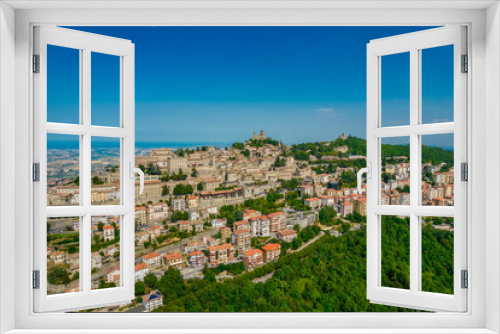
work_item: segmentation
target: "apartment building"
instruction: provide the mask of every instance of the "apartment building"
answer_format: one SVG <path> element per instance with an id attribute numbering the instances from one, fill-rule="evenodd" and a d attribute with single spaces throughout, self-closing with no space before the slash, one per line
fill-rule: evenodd
<path id="1" fill-rule="evenodd" d="M 176 198 L 172 199 L 172 204 L 173 210 L 174 212 L 181 211 L 186 211 L 186 201 L 183 199 L 185 198 Z"/>
<path id="2" fill-rule="evenodd" d="M 245 220 L 240 220 L 242 221 L 235 222 L 233 225 L 233 230 L 236 231 L 246 230 L 250 230 L 250 225 L 249 221 Z"/>
<path id="3" fill-rule="evenodd" d="M 263 257 L 263 261 L 266 263 L 278 260 L 280 255 L 281 249 L 281 245 L 279 244 L 267 244 L 262 247 Z"/>
<path id="4" fill-rule="evenodd" d="M 272 232 L 276 232 L 280 231 L 285 230 L 286 226 L 286 214 L 283 212 L 275 212 L 267 215 L 267 216 L 269 220 L 269 231 Z"/>
<path id="5" fill-rule="evenodd" d="M 344 217 L 348 215 L 353 213 L 353 204 L 350 202 L 345 202 L 338 205 L 338 212 L 340 216 Z"/>
<path id="6" fill-rule="evenodd" d="M 192 226 L 190 222 L 188 221 L 179 221 L 177 222 L 178 230 L 181 232 L 185 231 L 190 232 L 192 231 Z"/>
<path id="7" fill-rule="evenodd" d="M 222 226 L 220 230 L 222 239 L 226 239 L 231 237 L 232 231 L 230 227 L 228 226 Z"/>
<path id="8" fill-rule="evenodd" d="M 235 248 L 231 245 L 226 243 L 225 244 L 212 246 L 209 247 L 209 261 L 210 265 L 215 266 L 233 261 L 234 261 Z"/>
<path id="9" fill-rule="evenodd" d="M 365 198 L 357 198 L 355 202 L 355 211 L 361 215 L 366 216 L 367 214 L 367 199 Z"/>
<path id="10" fill-rule="evenodd" d="M 269 219 L 266 215 L 261 215 L 261 216 L 249 219 L 252 237 L 265 237 L 269 236 L 270 227 L 269 224 Z"/>
<path id="11" fill-rule="evenodd" d="M 304 204 L 308 207 L 312 209 L 317 209 L 321 207 L 321 199 L 317 198 L 309 198 L 304 200 Z"/>
<path id="12" fill-rule="evenodd" d="M 200 250 L 196 250 L 198 251 L 193 251 L 189 253 L 189 263 L 194 267 L 199 267 L 204 266 L 205 261 L 205 257 L 202 251 Z"/>
<path id="13" fill-rule="evenodd" d="M 257 249 L 250 249 L 252 250 L 245 251 L 243 256 L 244 260 L 245 267 L 248 269 L 253 269 L 263 265 L 263 254 L 261 250 Z"/>
<path id="14" fill-rule="evenodd" d="M 234 231 L 232 237 L 232 242 L 235 246 L 239 253 L 240 254 L 241 254 L 245 251 L 250 249 L 251 247 L 251 234 L 250 230 L 240 230 L 238 231 Z"/>
<path id="15" fill-rule="evenodd" d="M 136 201 L 139 200 L 144 200 L 152 198 L 157 198 L 161 197 L 162 193 L 162 188 L 161 181 L 159 180 L 153 180 L 149 181 L 144 181 L 144 186 L 143 193 L 139 195 L 140 186 L 140 182 L 135 182 L 135 197 Z"/>
<path id="16" fill-rule="evenodd" d="M 147 224 L 147 218 L 146 211 L 146 207 L 136 207 L 135 210 L 135 222 L 136 226 L 145 225 Z"/>
<path id="17" fill-rule="evenodd" d="M 215 229 L 220 229 L 225 226 L 226 226 L 227 222 L 227 219 L 225 218 L 221 218 L 223 219 L 212 219 L 211 222 L 212 227 L 217 228 Z"/>
<path id="18" fill-rule="evenodd" d="M 229 190 L 215 191 L 207 191 L 199 193 L 199 201 L 200 207 L 204 208 L 211 207 L 220 207 L 226 205 L 235 205 L 240 204 L 244 202 L 244 193 L 243 188 L 237 187 Z"/>
<path id="19" fill-rule="evenodd" d="M 168 218 L 168 205 L 165 203 L 163 203 L 159 202 L 161 203 L 150 204 L 146 205 L 146 211 L 147 219 L 150 221 L 159 220 L 163 220 Z"/>
<path id="20" fill-rule="evenodd" d="M 172 156 L 167 158 L 168 170 L 168 174 L 172 175 L 173 174 L 179 174 L 179 171 L 182 171 L 183 174 L 189 174 L 191 171 L 189 167 L 188 166 L 188 159 L 185 157 L 183 157 Z"/>

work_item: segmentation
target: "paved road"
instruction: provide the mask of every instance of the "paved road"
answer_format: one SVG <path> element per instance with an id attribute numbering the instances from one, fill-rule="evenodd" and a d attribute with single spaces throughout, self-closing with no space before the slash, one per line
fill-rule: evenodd
<path id="1" fill-rule="evenodd" d="M 260 282 L 264 283 L 274 275 L 274 271 L 268 274 L 257 278 L 252 281 L 255 283 Z"/>
<path id="2" fill-rule="evenodd" d="M 324 232 L 322 230 L 316 237 L 310 240 L 305 244 L 301 246 L 296 250 L 292 250 L 290 251 L 291 253 L 302 250 L 303 249 L 316 241 L 322 236 L 324 235 Z"/>

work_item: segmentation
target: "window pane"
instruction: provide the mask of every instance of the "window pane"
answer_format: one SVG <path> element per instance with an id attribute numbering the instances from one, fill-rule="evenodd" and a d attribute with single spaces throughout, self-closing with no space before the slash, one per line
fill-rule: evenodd
<path id="1" fill-rule="evenodd" d="M 410 152 L 409 137 L 403 137 L 381 138 L 381 205 L 410 205 L 410 162 L 409 158 Z"/>
<path id="2" fill-rule="evenodd" d="M 47 206 L 72 206 L 80 204 L 79 173 L 79 136 L 73 135 L 47 134 Z"/>
<path id="3" fill-rule="evenodd" d="M 440 134 L 438 135 L 422 135 L 422 205 L 431 206 L 454 206 L 454 152 L 453 147 L 454 134 Z"/>
<path id="4" fill-rule="evenodd" d="M 422 217 L 422 284 L 422 291 L 450 294 L 454 294 L 454 219 L 451 217 Z"/>
<path id="5" fill-rule="evenodd" d="M 409 217 L 391 216 L 381 216 L 382 229 L 382 276 L 382 286 L 395 288 L 406 289 L 410 289 L 410 221 Z"/>
<path id="6" fill-rule="evenodd" d="M 91 220 L 92 227 L 91 256 L 92 284 L 92 289 L 105 289 L 120 286 L 120 223 L 121 221 L 120 216 L 93 216 Z"/>
<path id="7" fill-rule="evenodd" d="M 422 123 L 430 123 L 453 122 L 454 118 L 454 72 L 453 74 L 454 61 L 453 57 L 454 49 L 453 45 L 448 45 L 435 48 L 425 49 L 421 50 L 421 61 L 422 71 L 421 76 L 422 84 Z"/>
<path id="8" fill-rule="evenodd" d="M 409 125 L 410 121 L 410 52 L 383 56 L 381 58 L 381 118 L 383 127 Z"/>
<path id="9" fill-rule="evenodd" d="M 80 217 L 66 217 L 64 218 L 47 218 L 47 294 L 50 295 L 75 292 L 79 292 L 79 278 L 80 270 L 79 266 L 80 260 L 79 254 L 80 240 L 79 230 L 80 224 Z"/>
<path id="10" fill-rule="evenodd" d="M 92 137 L 91 168 L 92 175 L 91 184 L 92 189 L 91 194 L 91 199 L 92 205 L 119 205 L 121 196 L 120 191 L 120 138 L 112 138 Z"/>
<path id="11" fill-rule="evenodd" d="M 92 106 L 91 121 L 92 125 L 105 126 L 109 126 L 120 127 L 120 56 L 109 55 L 95 52 L 92 52 L 91 59 L 92 63 L 91 84 L 91 102 Z"/>
<path id="12" fill-rule="evenodd" d="M 79 124 L 80 120 L 80 86 L 79 82 L 80 62 L 80 50 L 51 45 L 47 45 L 47 122 Z"/>

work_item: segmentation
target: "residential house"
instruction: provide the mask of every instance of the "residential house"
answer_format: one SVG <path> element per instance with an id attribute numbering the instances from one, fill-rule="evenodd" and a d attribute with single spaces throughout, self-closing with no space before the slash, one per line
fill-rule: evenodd
<path id="1" fill-rule="evenodd" d="M 175 252 L 173 253 L 164 255 L 164 257 L 165 265 L 168 267 L 179 268 L 183 263 L 183 259 L 181 254 Z"/>
<path id="2" fill-rule="evenodd" d="M 192 231 L 192 226 L 190 222 L 188 221 L 179 221 L 177 222 L 178 228 L 178 230 L 181 232 L 185 231 L 190 232 Z"/>
<path id="3" fill-rule="evenodd" d="M 142 296 L 142 298 L 143 304 L 146 310 L 146 312 L 150 312 L 155 309 L 163 305 L 163 302 L 162 295 L 158 290 L 154 290 L 150 293 Z"/>
<path id="4" fill-rule="evenodd" d="M 283 231 L 279 231 L 277 234 L 279 239 L 280 239 L 286 242 L 292 242 L 297 236 L 297 232 L 294 230 L 287 230 Z"/>
<path id="5" fill-rule="evenodd" d="M 338 205 L 338 212 L 340 216 L 345 217 L 348 215 L 353 213 L 353 204 L 350 202 L 345 202 Z"/>
<path id="6" fill-rule="evenodd" d="M 314 187 L 310 185 L 302 185 L 297 188 L 300 197 L 309 196 L 314 196 Z"/>
<path id="7" fill-rule="evenodd" d="M 211 224 L 214 228 L 219 229 L 227 225 L 227 219 L 225 218 L 221 218 L 223 219 L 213 219 L 211 220 Z"/>
<path id="8" fill-rule="evenodd" d="M 204 223 L 201 221 L 197 221 L 193 222 L 193 227 L 196 232 L 202 232 L 204 229 Z"/>
<path id="9" fill-rule="evenodd" d="M 114 227 L 110 225 L 106 226 L 104 226 L 103 229 L 104 236 L 104 241 L 107 241 L 114 240 L 115 236 L 114 229 Z"/>
<path id="10" fill-rule="evenodd" d="M 147 264 L 150 269 L 157 268 L 161 266 L 161 258 L 158 252 L 154 251 L 153 253 L 147 254 L 142 257 L 143 258 L 143 262 Z"/>
<path id="11" fill-rule="evenodd" d="M 226 244 L 211 246 L 209 248 L 209 261 L 210 265 L 215 266 L 222 264 L 226 264 L 226 263 L 234 261 L 235 250 L 233 246 L 227 243 Z"/>
<path id="12" fill-rule="evenodd" d="M 120 270 L 119 266 L 114 266 L 110 268 L 108 268 L 106 276 L 106 282 L 111 283 L 118 283 L 120 279 Z"/>
<path id="13" fill-rule="evenodd" d="M 365 198 L 358 198 L 355 202 L 355 207 L 356 205 L 355 211 L 361 215 L 364 216 L 368 215 L 367 214 L 367 199 Z"/>
<path id="14" fill-rule="evenodd" d="M 197 208 L 199 206 L 198 197 L 199 196 L 188 196 L 186 200 L 188 208 Z"/>
<path id="15" fill-rule="evenodd" d="M 135 266 L 135 282 L 139 281 L 140 280 L 144 280 L 144 278 L 149 272 L 149 268 L 147 264 L 143 262 L 136 265 Z"/>

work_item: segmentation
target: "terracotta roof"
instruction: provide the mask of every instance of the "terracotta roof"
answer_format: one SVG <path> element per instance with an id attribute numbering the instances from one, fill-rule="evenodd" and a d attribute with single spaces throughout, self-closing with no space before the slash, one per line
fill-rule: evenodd
<path id="1" fill-rule="evenodd" d="M 198 251 L 194 251 L 190 252 L 190 254 L 188 255 L 193 256 L 198 256 L 202 255 L 202 254 L 201 250 L 196 250 Z"/>
<path id="2" fill-rule="evenodd" d="M 224 250 L 234 248 L 233 246 L 227 243 L 224 244 L 211 246 L 209 246 L 209 251 Z"/>
<path id="3" fill-rule="evenodd" d="M 189 224 L 191 223 L 188 221 L 180 221 L 176 222 L 180 225 L 184 225 Z"/>
<path id="4" fill-rule="evenodd" d="M 240 220 L 242 221 L 235 222 L 234 225 L 238 226 L 246 224 L 248 224 L 248 221 L 244 220 Z"/>
<path id="5" fill-rule="evenodd" d="M 161 256 L 155 251 L 156 252 L 153 252 L 149 254 L 143 256 L 144 259 L 150 259 Z"/>
<path id="6" fill-rule="evenodd" d="M 170 253 L 172 254 L 167 254 L 163 256 L 169 261 L 175 260 L 177 259 L 181 259 L 182 257 L 182 255 L 178 253 Z"/>
<path id="7" fill-rule="evenodd" d="M 250 231 L 251 230 L 238 230 L 240 231 L 236 231 L 232 233 L 235 234 L 237 236 L 241 235 L 242 234 L 246 234 L 248 233 L 249 235 Z"/>
<path id="8" fill-rule="evenodd" d="M 298 233 L 294 230 L 286 230 L 284 231 L 280 231 L 277 233 L 281 235 L 282 236 L 286 236 L 295 235 Z"/>
<path id="9" fill-rule="evenodd" d="M 147 269 L 148 267 L 146 263 L 140 263 L 137 265 L 135 265 L 135 271 L 138 272 L 136 271 Z"/>
<path id="10" fill-rule="evenodd" d="M 281 248 L 280 244 L 267 244 L 261 248 L 266 251 L 281 249 L 279 248 Z"/>
<path id="11" fill-rule="evenodd" d="M 262 251 L 258 249 L 251 249 L 253 250 L 249 250 L 244 253 L 245 255 L 245 256 L 249 257 L 257 255 L 262 255 Z"/>
<path id="12" fill-rule="evenodd" d="M 113 226 L 109 225 L 105 226 L 104 225 L 103 230 L 108 230 L 113 229 Z"/>

